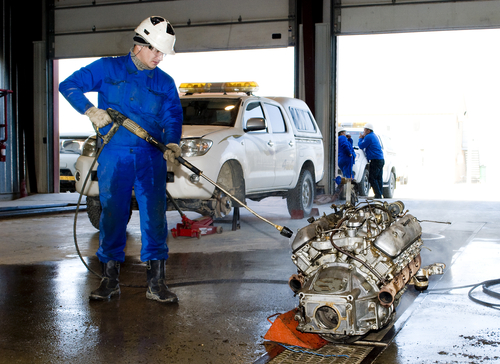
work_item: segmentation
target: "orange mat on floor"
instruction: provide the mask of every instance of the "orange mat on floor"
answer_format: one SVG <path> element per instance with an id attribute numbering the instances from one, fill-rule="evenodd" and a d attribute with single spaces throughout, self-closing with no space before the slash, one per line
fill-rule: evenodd
<path id="1" fill-rule="evenodd" d="M 323 339 L 319 335 L 310 333 L 303 333 L 297 330 L 298 323 L 294 318 L 296 312 L 296 308 L 286 313 L 281 314 L 272 322 L 272 326 L 265 335 L 263 339 L 283 344 L 297 346 L 310 349 L 318 349 L 329 342 Z"/>

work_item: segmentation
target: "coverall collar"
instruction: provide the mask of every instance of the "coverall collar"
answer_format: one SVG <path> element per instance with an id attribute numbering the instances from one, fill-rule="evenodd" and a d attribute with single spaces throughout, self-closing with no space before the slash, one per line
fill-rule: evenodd
<path id="1" fill-rule="evenodd" d="M 130 53 L 129 52 L 126 66 L 126 68 L 129 74 L 137 74 L 139 71 L 136 66 L 132 60 L 132 57 Z M 144 72 L 149 78 L 153 78 L 153 74 L 155 70 L 156 69 L 151 70 L 144 70 L 139 72 Z"/>

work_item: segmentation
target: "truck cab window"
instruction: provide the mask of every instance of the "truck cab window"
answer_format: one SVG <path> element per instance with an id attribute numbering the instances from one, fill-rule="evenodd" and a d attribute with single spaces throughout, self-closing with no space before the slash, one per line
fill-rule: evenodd
<path id="1" fill-rule="evenodd" d="M 289 110 L 293 120 L 294 124 L 298 131 L 311 132 L 317 132 L 313 122 L 311 114 L 307 111 L 296 108 L 290 107 Z"/>
<path id="2" fill-rule="evenodd" d="M 286 132 L 286 128 L 284 119 L 281 111 L 279 107 L 275 105 L 267 104 L 265 104 L 265 108 L 268 116 L 269 117 L 272 130 L 273 133 L 282 133 Z"/>

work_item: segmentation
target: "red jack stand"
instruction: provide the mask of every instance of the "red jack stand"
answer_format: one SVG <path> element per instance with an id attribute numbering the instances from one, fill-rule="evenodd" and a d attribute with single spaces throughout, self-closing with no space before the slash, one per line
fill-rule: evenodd
<path id="1" fill-rule="evenodd" d="M 207 216 L 199 218 L 200 219 L 191 220 L 182 213 L 182 223 L 177 224 L 176 228 L 171 229 L 171 231 L 173 238 L 177 238 L 178 236 L 195 237 L 199 239 L 202 235 L 206 235 L 218 233 L 222 233 L 222 227 L 218 226 L 213 226 L 213 219 Z"/>
<path id="2" fill-rule="evenodd" d="M 222 227 L 218 226 L 213 226 L 213 220 L 210 216 L 206 216 L 193 220 L 190 219 L 185 216 L 170 194 L 167 189 L 166 193 L 170 202 L 171 202 L 180 214 L 182 219 L 182 223 L 178 223 L 176 227 L 170 230 L 174 239 L 179 236 L 192 237 L 197 237 L 198 239 L 203 235 L 213 234 L 218 233 L 218 234 L 222 233 Z"/>
<path id="3" fill-rule="evenodd" d="M 298 323 L 294 318 L 296 312 L 296 308 L 286 313 L 280 315 L 272 322 L 272 326 L 265 335 L 264 339 L 283 344 L 297 346 L 310 349 L 319 349 L 329 342 L 323 339 L 319 335 L 310 333 L 302 333 L 297 330 Z"/>

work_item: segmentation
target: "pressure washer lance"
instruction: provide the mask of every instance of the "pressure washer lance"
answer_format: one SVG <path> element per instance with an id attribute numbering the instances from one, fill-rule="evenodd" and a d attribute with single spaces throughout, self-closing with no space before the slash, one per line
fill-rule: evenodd
<path id="1" fill-rule="evenodd" d="M 179 156 L 176 159 L 183 165 L 197 175 L 202 177 L 223 192 L 258 218 L 267 223 L 275 227 L 280 233 L 282 235 L 288 238 L 292 237 L 293 233 L 289 228 L 275 224 L 266 219 L 258 214 L 219 185 L 208 177 L 200 170 L 183 158 Z M 153 137 L 145 130 L 136 123 L 122 114 L 115 110 L 108 108 L 107 111 L 111 118 L 134 134 L 160 149 L 163 153 L 168 149 L 167 146 L 157 140 Z"/>

